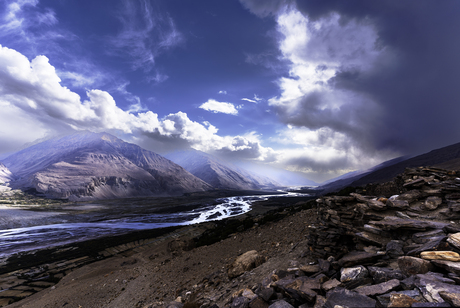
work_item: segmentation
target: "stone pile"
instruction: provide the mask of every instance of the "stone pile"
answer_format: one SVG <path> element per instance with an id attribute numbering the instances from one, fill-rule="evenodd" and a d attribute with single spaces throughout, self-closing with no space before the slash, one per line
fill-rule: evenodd
<path id="1" fill-rule="evenodd" d="M 454 172 L 433 168 L 408 169 L 397 179 L 401 184 L 396 195 L 366 195 L 367 189 L 345 196 L 325 196 L 316 200 L 318 218 L 317 223 L 308 226 L 306 237 L 309 250 L 302 252 L 301 260 L 293 267 L 274 270 L 255 286 L 241 289 L 234 293 L 223 306 L 231 308 L 326 307 L 460 307 L 460 225 L 457 221 L 460 217 L 460 180 Z M 169 307 L 183 307 L 181 302 L 170 303 Z M 228 274 L 235 278 L 234 266 Z M 210 303 L 207 307 L 219 307 Z"/>

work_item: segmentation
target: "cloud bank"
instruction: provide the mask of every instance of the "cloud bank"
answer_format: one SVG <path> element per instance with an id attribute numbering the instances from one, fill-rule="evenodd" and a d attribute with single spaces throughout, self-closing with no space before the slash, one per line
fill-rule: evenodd
<path id="1" fill-rule="evenodd" d="M 114 99 L 108 92 L 96 89 L 86 91 L 87 98 L 83 99 L 76 93 L 61 85 L 61 80 L 46 56 L 38 56 L 30 62 L 25 56 L 14 50 L 0 45 L 0 107 L 3 111 L 0 115 L 0 122 L 7 124 L 0 127 L 0 139 L 6 141 L 2 146 L 3 150 L 13 150 L 27 141 L 32 141 L 46 134 L 52 134 L 68 132 L 75 130 L 107 131 L 120 132 L 129 140 L 145 146 L 154 151 L 177 149 L 181 147 L 191 147 L 206 151 L 225 151 L 235 153 L 249 159 L 263 159 L 266 149 L 257 142 L 252 141 L 243 136 L 219 136 L 217 128 L 208 122 L 200 123 L 190 120 L 186 114 L 182 112 L 170 114 L 160 119 L 157 114 L 151 111 L 139 112 L 139 109 L 122 110 L 117 105 Z M 225 106 L 218 102 L 217 107 Z M 18 139 L 18 135 L 25 137 Z"/>
<path id="2" fill-rule="evenodd" d="M 255 15 L 264 18 L 275 18 L 277 22 L 278 44 L 283 60 L 288 61 L 289 75 L 278 79 L 277 83 L 281 93 L 268 101 L 275 110 L 280 120 L 291 128 L 279 131 L 278 141 L 297 142 L 298 149 L 283 152 L 284 162 L 293 169 L 327 171 L 351 169 L 390 158 L 396 155 L 419 153 L 460 141 L 460 132 L 455 126 L 456 116 L 460 111 L 460 105 L 456 103 L 460 90 L 454 80 L 460 80 L 460 63 L 457 59 L 460 49 L 460 40 L 455 30 L 460 28 L 460 19 L 454 16 L 460 12 L 460 3 L 456 1 L 426 1 L 422 4 L 417 1 L 341 1 L 337 0 L 319 1 L 280 1 L 241 0 L 242 4 Z M 298 136 L 303 136 L 303 142 L 299 140 Z"/>

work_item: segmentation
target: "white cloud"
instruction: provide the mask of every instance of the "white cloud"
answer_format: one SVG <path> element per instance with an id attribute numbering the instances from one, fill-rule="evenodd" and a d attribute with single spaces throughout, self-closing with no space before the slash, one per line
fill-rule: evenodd
<path id="1" fill-rule="evenodd" d="M 160 118 L 154 112 L 146 110 L 139 104 L 134 103 L 128 110 L 123 110 L 117 106 L 116 101 L 108 92 L 95 89 L 86 91 L 87 98 L 83 100 L 78 94 L 61 85 L 61 80 L 56 71 L 45 56 L 38 56 L 30 62 L 25 56 L 14 50 L 0 45 L 0 107 L 2 111 L 0 115 L 0 140 L 3 152 L 9 152 L 17 149 L 22 143 L 29 142 L 49 134 L 63 133 L 74 130 L 109 131 L 122 133 L 128 139 L 157 152 L 161 148 L 191 147 L 206 151 L 217 151 L 231 153 L 239 157 L 250 159 L 263 159 L 271 153 L 271 149 L 262 147 L 255 133 L 244 136 L 219 136 L 217 128 L 208 122 L 199 123 L 188 118 L 187 113 L 179 112 Z M 119 91 L 126 90 L 124 84 Z M 223 109 L 228 112 L 231 108 L 227 107 Z M 225 106 L 219 103 L 218 108 Z"/>
<path id="2" fill-rule="evenodd" d="M 228 91 L 222 90 L 218 92 L 218 94 L 222 94 L 226 95 L 228 93 L 226 92 Z"/>
<path id="3" fill-rule="evenodd" d="M 378 119 L 380 108 L 372 99 L 359 93 L 337 88 L 334 83 L 334 78 L 342 71 L 366 72 L 375 66 L 384 50 L 376 49 L 378 36 L 371 24 L 364 21 L 358 22 L 351 20 L 343 22 L 337 12 L 313 21 L 296 10 L 289 10 L 279 14 L 277 18 L 278 30 L 282 36 L 279 42 L 279 47 L 285 60 L 290 61 L 289 77 L 282 77 L 277 81 L 281 91 L 280 96 L 269 99 L 269 105 L 274 107 L 281 120 L 291 128 L 281 132 L 278 137 L 273 139 L 288 146 L 286 150 L 279 151 L 278 162 L 298 171 L 339 174 L 348 171 L 368 166 L 394 157 L 395 153 L 386 152 L 379 153 L 373 149 L 370 127 Z"/>
<path id="4" fill-rule="evenodd" d="M 245 98 L 240 99 L 246 101 L 253 103 L 257 103 L 256 104 L 262 100 L 261 98 L 260 98 L 255 94 L 253 99 Z"/>
<path id="5" fill-rule="evenodd" d="M 238 114 L 238 112 L 234 105 L 230 103 L 226 102 L 219 102 L 213 99 L 209 99 L 208 101 L 199 106 L 199 108 L 216 113 L 223 113 L 227 114 L 236 115 Z"/>

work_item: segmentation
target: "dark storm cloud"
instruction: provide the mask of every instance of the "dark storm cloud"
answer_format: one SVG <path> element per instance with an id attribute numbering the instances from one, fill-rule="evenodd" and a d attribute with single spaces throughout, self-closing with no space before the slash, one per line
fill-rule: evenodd
<path id="1" fill-rule="evenodd" d="M 340 15 L 339 25 L 345 26 L 351 23 L 371 26 L 376 33 L 375 50 L 383 51 L 380 58 L 367 69 L 352 66 L 342 65 L 327 83 L 337 94 L 341 91 L 366 97 L 380 108 L 366 108 L 366 102 L 354 103 L 351 98 L 344 98 L 348 102 L 339 109 L 316 108 L 315 100 L 325 100 L 323 94 L 309 93 L 302 97 L 295 114 L 286 113 L 282 106 L 277 108 L 282 120 L 288 124 L 316 129 L 323 126 L 342 132 L 352 137 L 353 142 L 360 143 L 365 139 L 376 150 L 391 149 L 405 154 L 418 153 L 460 141 L 460 133 L 457 122 L 457 116 L 460 112 L 460 106 L 457 102 L 460 96 L 460 62 L 457 58 L 460 54 L 460 38 L 458 34 L 460 29 L 460 1 L 363 1 L 319 0 L 315 1 L 242 1 L 246 7 L 259 16 L 266 16 L 280 14 L 280 6 L 295 5 L 298 10 L 311 21 L 318 21 L 335 13 Z"/>

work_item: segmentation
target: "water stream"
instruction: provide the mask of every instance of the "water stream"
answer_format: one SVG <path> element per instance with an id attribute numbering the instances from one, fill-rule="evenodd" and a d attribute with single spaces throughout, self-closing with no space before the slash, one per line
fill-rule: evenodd
<path id="1" fill-rule="evenodd" d="M 0 259 L 4 259 L 8 256 L 17 253 L 58 246 L 70 243 L 109 236 L 125 234 L 134 230 L 141 230 L 193 224 L 228 218 L 246 213 L 251 210 L 251 204 L 256 201 L 266 200 L 272 197 L 289 196 L 301 196 L 301 194 L 289 193 L 284 193 L 279 195 L 242 196 L 221 198 L 216 200 L 213 204 L 201 204 L 190 209 L 173 212 L 169 211 L 157 211 L 151 212 L 137 209 L 130 211 L 125 207 L 123 212 L 115 210 L 116 214 L 102 216 L 97 211 L 83 215 L 68 215 L 56 213 L 48 219 L 38 220 L 35 224 L 23 227 L 0 230 Z M 31 214 L 28 210 L 28 219 Z"/>

